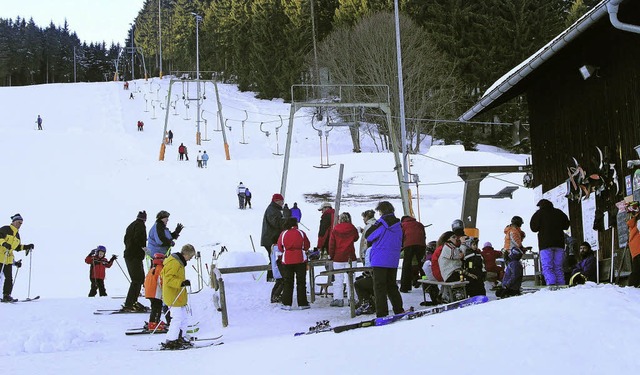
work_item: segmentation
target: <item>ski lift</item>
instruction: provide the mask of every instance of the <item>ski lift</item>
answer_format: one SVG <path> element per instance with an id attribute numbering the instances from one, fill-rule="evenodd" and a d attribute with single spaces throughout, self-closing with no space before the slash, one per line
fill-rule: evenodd
<path id="1" fill-rule="evenodd" d="M 277 115 L 280 119 L 280 125 L 275 128 L 276 140 L 276 153 L 272 153 L 275 155 L 279 156 L 283 155 L 283 154 L 279 152 L 279 130 L 283 125 L 283 120 L 281 115 Z"/>
<path id="2" fill-rule="evenodd" d="M 245 123 L 248 118 L 248 113 L 245 109 L 245 117 L 242 121 L 241 125 L 242 129 L 242 140 L 239 142 L 242 144 L 248 144 L 245 139 Z"/>
<path id="3" fill-rule="evenodd" d="M 202 110 L 201 113 L 201 118 L 204 122 L 204 129 L 205 127 L 204 136 L 206 138 L 200 139 L 203 141 L 210 141 L 209 137 L 208 139 L 207 136 L 207 124 L 208 122 L 204 115 L 205 111 L 206 110 Z"/>
<path id="4" fill-rule="evenodd" d="M 268 138 L 270 134 L 270 132 L 269 131 L 265 131 L 263 128 L 263 126 L 264 122 L 261 122 L 260 125 L 260 129 Z"/>
<path id="5" fill-rule="evenodd" d="M 145 104 L 145 108 L 144 112 L 149 112 L 148 108 L 149 100 L 147 99 L 147 95 L 145 92 L 144 96 Z"/>
<path id="6" fill-rule="evenodd" d="M 330 130 L 324 132 L 325 138 L 325 142 L 327 157 L 327 163 L 324 163 L 323 156 L 323 140 L 322 138 L 323 134 L 322 130 L 314 126 L 314 122 L 318 117 L 316 114 L 312 119 L 311 125 L 313 129 L 317 131 L 318 133 L 320 144 L 320 164 L 313 167 L 320 168 L 328 168 L 336 164 L 330 164 L 328 158 L 328 137 Z M 328 125 L 329 121 L 329 117 L 327 113 L 326 119 Z"/>

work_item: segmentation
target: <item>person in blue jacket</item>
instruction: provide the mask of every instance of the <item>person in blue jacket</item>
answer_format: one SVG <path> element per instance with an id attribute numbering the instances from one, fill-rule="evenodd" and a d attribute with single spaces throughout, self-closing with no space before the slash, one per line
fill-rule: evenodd
<path id="1" fill-rule="evenodd" d="M 397 272 L 402 246 L 402 241 L 403 235 L 400 220 L 394 214 L 394 207 L 389 201 L 381 201 L 375 209 L 379 214 L 380 218 L 369 228 L 365 234 L 367 241 L 371 245 L 370 254 L 371 265 L 373 268 L 373 277 L 376 311 L 376 317 L 382 317 L 387 316 L 389 312 L 388 308 L 387 297 L 391 303 L 395 315 L 403 312 L 403 302 L 396 282 Z"/>
<path id="2" fill-rule="evenodd" d="M 153 258 L 156 253 L 160 253 L 167 256 L 171 247 L 175 245 L 175 240 L 179 238 L 180 233 L 184 226 L 180 223 L 177 224 L 176 229 L 171 233 L 167 227 L 170 214 L 166 211 L 162 210 L 156 215 L 156 221 L 149 232 L 147 246 L 149 256 Z"/>
<path id="3" fill-rule="evenodd" d="M 587 281 L 596 282 L 597 280 L 596 260 L 595 253 L 588 242 L 583 242 L 580 246 L 580 256 L 581 260 L 573 269 L 569 285 L 583 284 Z"/>

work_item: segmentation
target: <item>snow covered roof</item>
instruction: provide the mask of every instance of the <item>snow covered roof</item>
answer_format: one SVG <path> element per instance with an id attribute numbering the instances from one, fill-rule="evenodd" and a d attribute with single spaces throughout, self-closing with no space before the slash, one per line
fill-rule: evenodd
<path id="1" fill-rule="evenodd" d="M 604 16 L 608 14 L 606 5 L 610 0 L 604 0 L 597 5 L 585 14 L 572 25 L 528 58 L 522 62 L 500 78 L 486 91 L 480 100 L 471 108 L 458 118 L 461 121 L 469 121 L 492 105 L 496 100 L 511 90 L 517 84 L 557 53 L 583 32 L 593 25 L 597 21 Z"/>

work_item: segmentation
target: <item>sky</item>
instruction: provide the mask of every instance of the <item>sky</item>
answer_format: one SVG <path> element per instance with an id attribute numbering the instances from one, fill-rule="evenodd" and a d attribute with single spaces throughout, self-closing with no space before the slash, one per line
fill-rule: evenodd
<path id="1" fill-rule="evenodd" d="M 157 348 L 164 336 L 125 336 L 124 330 L 143 326 L 147 314 L 101 316 L 92 314 L 97 309 L 118 309 L 128 288 L 122 256 L 124 231 L 140 209 L 148 212 L 147 230 L 160 210 L 170 211 L 169 228 L 181 222 L 184 227 L 174 249 L 190 242 L 200 253 L 202 266 L 228 267 L 267 264 L 266 251 L 259 246 L 263 212 L 280 186 L 286 126 L 276 135 L 280 115 L 287 121 L 289 105 L 280 100 L 259 100 L 231 85 L 218 85 L 231 161 L 225 159 L 222 128 L 216 123 L 217 104 L 211 84 L 204 87 L 207 98 L 201 102 L 206 128 L 201 146 L 195 143 L 195 109 L 172 94 L 167 121 L 175 136 L 161 163 L 158 159 L 165 118 L 159 102 L 165 98 L 170 78 L 132 81 L 127 92 L 120 82 L 57 84 L 0 88 L 0 101 L 13 110 L 0 113 L 0 131 L 4 140 L 2 152 L 11 163 L 7 185 L 11 189 L 0 210 L 0 225 L 8 225 L 10 216 L 19 212 L 25 220 L 19 232 L 23 242 L 36 245 L 28 257 L 17 252 L 24 265 L 15 276 L 14 298 L 41 296 L 39 301 L 0 305 L 0 320 L 5 321 L 0 342 L 0 356 L 5 374 L 75 374 L 88 369 L 91 374 L 198 373 L 206 372 L 295 374 L 364 373 L 490 374 L 517 368 L 519 374 L 627 374 L 640 368 L 640 337 L 629 328 L 640 326 L 640 289 L 594 284 L 556 291 L 545 290 L 499 301 L 489 290 L 490 302 L 419 319 L 336 334 L 332 332 L 293 337 L 323 319 L 333 326 L 372 319 L 372 315 L 350 318 L 348 307 L 329 307 L 331 298 L 318 297 L 309 310 L 285 311 L 268 301 L 271 287 L 263 273 L 224 275 L 230 326 L 224 327 L 212 301 L 216 293 L 198 279 L 193 259 L 185 269 L 196 293 L 190 295 L 191 323 L 199 325 L 198 337 L 223 336 L 224 345 L 180 352 L 141 352 L 137 350 Z M 321 162 L 318 135 L 310 125 L 311 112 L 296 112 L 292 137 L 292 156 L 285 201 L 302 209 L 301 227 L 315 244 L 320 217 L 318 195 L 334 195 L 337 189 L 339 164 L 343 164 L 341 212 L 350 212 L 356 225 L 362 225 L 359 214 L 387 198 L 402 215 L 392 153 L 376 151 L 377 137 L 369 137 L 364 124 L 361 139 L 363 153 L 353 154 L 347 128 L 331 128 L 329 139 L 330 168 L 316 168 Z M 513 155 L 483 145 L 480 152 L 467 152 L 460 146 L 433 146 L 412 157 L 412 172 L 420 175 L 421 184 L 415 205 L 420 207 L 419 221 L 427 225 L 427 240 L 435 240 L 460 215 L 463 183 L 457 175 L 457 165 L 522 165 L 528 155 Z M 535 209 L 534 190 L 519 188 L 512 199 L 479 201 L 478 223 L 481 244 L 489 240 L 499 249 L 504 227 L 516 213 L 524 218 L 525 244 L 537 250 L 536 236 L 528 231 L 528 222 Z M 107 297 L 89 298 L 87 254 L 100 244 L 121 258 L 106 273 Z M 510 174 L 482 180 L 480 194 L 491 194 L 508 184 L 520 184 L 523 174 Z M 235 191 L 240 180 L 253 192 L 252 209 L 239 210 Z M 417 307 L 424 297 L 419 288 L 402 294 L 404 308 Z M 183 80 L 171 92 L 195 96 L 195 85 Z M 195 158 L 201 149 L 211 155 L 208 168 L 197 168 Z M 189 149 L 190 162 L 177 160 L 177 148 L 183 142 Z M 36 115 L 42 115 L 44 131 L 36 131 Z M 137 132 L 136 121 L 144 121 L 144 131 Z M 223 245 L 229 250 L 215 260 Z M 325 124 L 314 124 L 322 130 L 329 130 Z"/>
<path id="2" fill-rule="evenodd" d="M 33 18 L 37 26 L 47 28 L 51 21 L 58 26 L 63 26 L 66 18 L 70 30 L 75 31 L 80 40 L 89 43 L 94 42 L 119 43 L 123 45 L 127 37 L 128 30 L 144 4 L 144 0 L 21 0 L 17 1 L 11 0 L 0 0 L 0 18 L 11 19 L 15 20 L 19 16 L 28 19 Z"/>

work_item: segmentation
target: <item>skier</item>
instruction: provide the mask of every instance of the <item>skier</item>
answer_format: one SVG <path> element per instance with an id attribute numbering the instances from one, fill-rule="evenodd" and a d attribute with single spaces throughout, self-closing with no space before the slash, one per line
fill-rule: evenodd
<path id="1" fill-rule="evenodd" d="M 240 182 L 237 188 L 237 194 L 239 205 L 239 209 L 245 209 L 246 187 L 242 184 L 244 183 Z"/>
<path id="2" fill-rule="evenodd" d="M 523 241 L 526 235 L 521 229 L 521 227 L 523 224 L 523 219 L 519 216 L 513 216 L 510 224 L 505 227 L 504 232 L 505 235 L 504 240 L 504 244 L 502 250 L 505 255 L 509 253 L 512 248 L 516 247 L 524 253 Z"/>
<path id="3" fill-rule="evenodd" d="M 424 261 L 422 267 L 425 274 L 426 279 L 432 281 L 438 281 L 433 273 L 432 266 L 432 258 L 433 254 L 437 247 L 437 241 L 431 241 L 426 245 Z M 421 302 L 421 306 L 422 305 L 430 306 L 439 304 L 441 300 L 439 293 L 438 285 L 424 284 L 423 287 L 425 292 L 429 294 L 431 301 L 429 302 Z"/>
<path id="4" fill-rule="evenodd" d="M 270 260 L 271 256 L 272 248 L 277 242 L 278 237 L 282 230 L 283 226 L 282 207 L 284 204 L 284 199 L 282 195 L 277 193 L 272 196 L 271 202 L 267 207 L 263 216 L 260 245 L 266 249 Z M 274 291 L 276 296 L 280 295 L 282 290 L 281 283 L 276 282 L 272 291 L 272 302 L 274 302 Z M 272 271 L 267 271 L 267 281 L 274 281 Z"/>
<path id="5" fill-rule="evenodd" d="M 144 271 L 143 260 L 145 256 L 145 247 L 147 239 L 147 233 L 145 224 L 147 217 L 146 211 L 139 211 L 135 220 L 128 225 L 124 238 L 124 242 L 125 248 L 124 253 L 124 257 L 128 273 L 131 280 L 127 295 L 122 309 L 129 312 L 138 311 L 146 311 L 146 307 L 137 301 L 139 295 L 144 281 Z"/>
<path id="6" fill-rule="evenodd" d="M 168 306 L 172 317 L 172 323 L 167 334 L 167 338 L 165 342 L 161 344 L 163 348 L 170 349 L 180 349 L 186 347 L 193 346 L 186 336 L 188 325 L 188 295 L 186 288 L 191 286 L 190 280 L 186 279 L 185 274 L 185 268 L 188 261 L 193 258 L 196 252 L 194 247 L 190 244 L 185 244 L 180 251 L 172 254 L 163 262 L 163 268 L 161 273 L 162 281 L 162 295 L 164 304 Z"/>
<path id="7" fill-rule="evenodd" d="M 543 276 L 547 285 L 564 285 L 565 281 L 562 267 L 563 263 L 564 249 L 564 231 L 570 227 L 570 222 L 566 214 L 562 211 L 554 207 L 550 201 L 542 198 L 536 205 L 540 208 L 532 216 L 530 222 L 530 227 L 533 232 L 538 232 L 538 238 Z"/>
<path id="8" fill-rule="evenodd" d="M 351 216 L 348 212 L 344 212 L 339 215 L 338 224 L 332 229 L 329 241 L 329 255 L 332 260 L 333 269 L 343 269 L 349 267 L 350 263 L 357 261 L 354 244 L 359 238 L 358 229 L 351 223 Z M 330 305 L 336 307 L 344 307 L 344 302 L 343 297 L 344 273 L 335 273 L 334 290 L 334 298 Z M 350 300 L 350 290 L 347 290 L 348 294 L 347 296 Z"/>
<path id="9" fill-rule="evenodd" d="M 413 286 L 417 284 L 417 280 L 420 276 L 420 272 L 413 269 L 414 258 L 421 270 L 421 261 L 425 255 L 426 245 L 426 237 L 424 225 L 411 216 L 403 216 L 401 220 L 401 224 L 403 235 L 403 261 L 402 266 L 400 292 L 409 293 Z"/>
<path id="10" fill-rule="evenodd" d="M 179 155 L 179 160 L 184 160 L 184 156 L 186 149 L 186 148 L 183 143 L 181 143 L 178 149 Z"/>
<path id="11" fill-rule="evenodd" d="M 175 240 L 177 240 L 184 226 L 180 223 L 177 224 L 176 229 L 171 233 L 167 227 L 170 213 L 162 209 L 156 216 L 156 221 L 149 231 L 147 245 L 148 255 L 152 257 L 157 253 L 168 255 L 171 247 L 175 245 Z"/>
<path id="12" fill-rule="evenodd" d="M 173 135 L 174 137 L 172 130 L 169 130 L 168 133 L 168 144 L 172 145 Z"/>
<path id="13" fill-rule="evenodd" d="M 42 127 L 42 121 L 43 121 L 40 115 L 38 115 L 37 120 L 37 124 L 38 130 L 43 130 Z"/>
<path id="14" fill-rule="evenodd" d="M 184 147 L 184 156 L 186 161 L 189 161 L 188 152 L 188 150 L 186 146 L 182 146 Z"/>
<path id="15" fill-rule="evenodd" d="M 206 151 L 207 150 L 203 151 L 202 160 L 202 165 L 205 169 L 207 167 L 207 163 L 209 159 L 209 156 Z"/>
<path id="16" fill-rule="evenodd" d="M 291 214 L 291 209 L 287 206 L 289 205 L 285 203 L 285 205 L 283 207 L 283 217 L 286 219 L 293 216 Z"/>
<path id="17" fill-rule="evenodd" d="M 161 319 L 163 302 L 162 301 L 162 288 L 161 275 L 163 268 L 163 262 L 166 258 L 164 254 L 156 253 L 153 258 L 151 266 L 145 278 L 144 286 L 145 296 L 150 301 L 151 309 L 149 320 L 147 327 L 148 330 L 157 332 L 167 332 L 166 324 Z M 169 317 L 166 322 L 170 322 Z"/>
<path id="18" fill-rule="evenodd" d="M 246 188 L 245 191 L 245 209 L 248 205 L 248 208 L 252 208 L 251 203 L 252 194 L 248 188 Z"/>
<path id="19" fill-rule="evenodd" d="M 279 252 L 282 252 L 281 263 L 281 270 L 283 275 L 282 310 L 291 310 L 293 296 L 294 280 L 295 279 L 297 294 L 297 302 L 299 309 L 303 310 L 310 308 L 306 295 L 306 283 L 307 253 L 310 246 L 310 242 L 304 231 L 298 229 L 297 222 L 294 218 L 288 218 L 284 224 L 284 229 L 279 236 L 277 243 Z"/>
<path id="20" fill-rule="evenodd" d="M 294 202 L 293 206 L 290 210 L 291 217 L 297 218 L 296 219 L 299 224 L 302 216 L 301 211 L 297 205 L 297 202 Z"/>
<path id="21" fill-rule="evenodd" d="M 107 294 L 104 283 L 106 268 L 110 268 L 117 257 L 114 253 L 108 261 L 105 257 L 106 253 L 106 246 L 99 245 L 95 250 L 94 248 L 85 259 L 85 263 L 90 264 L 90 278 L 91 284 L 90 291 L 88 295 L 90 297 L 95 297 L 98 291 L 100 296 L 107 296 Z"/>
<path id="22" fill-rule="evenodd" d="M 201 150 L 198 151 L 197 160 L 197 166 L 198 168 L 202 168 L 203 164 L 202 163 L 202 155 Z"/>
<path id="23" fill-rule="evenodd" d="M 438 242 L 443 244 L 442 245 L 441 251 L 437 259 L 439 271 L 443 281 L 449 282 L 460 281 L 460 276 L 462 269 L 462 261 L 464 254 L 459 248 L 461 244 L 460 236 L 456 235 L 453 231 L 446 231 L 440 238 Z"/>
<path id="24" fill-rule="evenodd" d="M 12 269 L 14 265 L 19 269 L 22 265 L 21 261 L 14 261 L 14 251 L 25 251 L 25 255 L 29 255 L 29 252 L 34 249 L 34 245 L 30 244 L 22 245 L 19 233 L 18 232 L 23 222 L 22 216 L 18 213 L 11 217 L 11 224 L 0 228 L 0 261 L 1 273 L 4 277 L 3 294 L 2 302 L 14 302 L 18 300 L 11 296 L 13 285 L 14 287 Z"/>
<path id="25" fill-rule="evenodd" d="M 478 248 L 478 238 L 474 237 L 468 237 L 466 241 L 466 246 L 463 264 L 463 273 L 466 280 L 470 283 L 465 286 L 467 295 L 470 297 L 481 295 L 486 295 L 486 290 L 484 284 L 485 278 L 486 276 L 482 256 Z"/>
<path id="26" fill-rule="evenodd" d="M 513 247 L 507 257 L 508 262 L 503 280 L 501 289 L 496 291 L 496 297 L 501 298 L 520 295 L 520 291 L 523 275 L 523 267 L 520 261 L 523 254 L 519 248 Z"/>
<path id="27" fill-rule="evenodd" d="M 376 312 L 376 317 L 383 317 L 388 315 L 388 311 L 387 296 L 392 304 L 394 314 L 398 314 L 404 312 L 402 297 L 399 292 L 396 282 L 397 267 L 398 267 L 402 245 L 402 230 L 400 221 L 394 214 L 394 207 L 389 201 L 381 201 L 376 208 L 380 215 L 380 219 L 365 233 L 367 240 L 371 245 L 370 255 L 373 271 Z"/>

